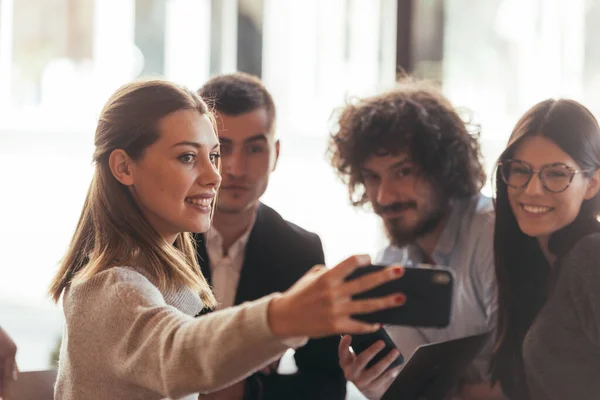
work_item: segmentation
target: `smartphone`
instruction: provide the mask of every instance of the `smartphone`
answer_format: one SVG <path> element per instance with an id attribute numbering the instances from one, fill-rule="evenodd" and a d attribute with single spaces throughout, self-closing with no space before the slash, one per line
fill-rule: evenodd
<path id="1" fill-rule="evenodd" d="M 397 347 L 387 333 L 384 328 L 382 328 L 375 332 L 366 334 L 357 334 L 351 335 L 352 339 L 351 346 L 354 352 L 358 355 L 375 343 L 380 340 L 384 342 L 385 346 L 380 352 L 376 354 L 372 360 L 367 364 L 366 369 L 370 368 L 382 359 L 391 351 L 398 348 Z M 402 365 L 404 362 L 404 358 L 401 353 L 386 370 Z"/>
<path id="2" fill-rule="evenodd" d="M 435 327 L 442 328 L 448 326 L 451 319 L 452 303 L 455 281 L 453 271 L 436 266 L 424 268 L 406 267 L 404 276 L 353 296 L 353 299 L 377 298 L 397 293 L 405 293 L 406 301 L 404 305 L 367 314 L 353 315 L 353 318 L 366 322 L 419 327 Z M 371 273 L 377 272 L 389 267 L 377 265 L 370 265 L 356 269 L 346 277 L 347 281 L 355 279 Z"/>

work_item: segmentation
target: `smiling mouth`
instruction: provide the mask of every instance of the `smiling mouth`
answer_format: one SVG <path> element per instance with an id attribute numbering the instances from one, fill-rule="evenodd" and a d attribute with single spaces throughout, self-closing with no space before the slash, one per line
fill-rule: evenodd
<path id="1" fill-rule="evenodd" d="M 213 199 L 212 197 L 210 198 L 186 198 L 185 201 L 186 203 L 201 207 L 210 207 Z"/>
<path id="2" fill-rule="evenodd" d="M 520 205 L 522 209 L 526 212 L 530 214 L 539 215 L 543 215 L 548 213 L 554 210 L 554 208 L 552 207 L 534 205 L 530 205 L 521 203 Z"/>

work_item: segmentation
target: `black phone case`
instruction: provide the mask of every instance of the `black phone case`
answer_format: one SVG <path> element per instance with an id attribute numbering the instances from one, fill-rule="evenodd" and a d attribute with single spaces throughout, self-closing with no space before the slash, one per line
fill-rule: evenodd
<path id="1" fill-rule="evenodd" d="M 397 348 L 393 341 L 385 331 L 383 327 L 374 333 L 352 335 L 351 345 L 356 355 L 361 353 L 379 340 L 383 341 L 385 345 L 384 349 L 377 353 L 373 359 L 368 363 L 366 369 L 370 368 L 382 359 L 392 350 Z M 404 363 L 404 358 L 401 353 L 387 369 L 388 370 Z"/>
<path id="2" fill-rule="evenodd" d="M 451 271 L 439 268 L 422 268 L 406 267 L 404 275 L 400 278 L 353 296 L 353 299 L 375 298 L 402 292 L 406 295 L 406 301 L 404 305 L 372 313 L 353 315 L 354 318 L 365 322 L 420 327 L 435 327 L 442 328 L 448 326 L 451 320 L 452 300 L 454 288 L 454 277 Z M 348 280 L 352 280 L 367 274 L 379 271 L 389 267 L 374 265 L 359 268 L 345 278 Z"/>

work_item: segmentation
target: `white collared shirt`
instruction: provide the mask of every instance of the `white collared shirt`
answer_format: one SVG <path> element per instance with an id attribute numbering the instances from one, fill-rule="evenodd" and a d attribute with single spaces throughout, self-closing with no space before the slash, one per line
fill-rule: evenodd
<path id="1" fill-rule="evenodd" d="M 239 282 L 241 271 L 244 263 L 246 246 L 251 232 L 256 221 L 256 214 L 255 214 L 248 228 L 229 248 L 226 257 L 223 252 L 223 239 L 221 235 L 213 225 L 206 234 L 206 246 L 209 259 L 209 267 L 211 271 L 213 292 L 218 302 L 216 309 L 218 310 L 233 306 Z M 294 349 L 301 347 L 308 341 L 308 337 L 292 337 L 281 340 L 283 344 Z"/>
<path id="2" fill-rule="evenodd" d="M 214 226 L 206 233 L 206 240 L 207 252 L 209 259 L 209 267 L 211 271 L 213 291 L 218 303 L 217 309 L 222 309 L 234 305 L 237 290 L 241 272 L 245 257 L 245 251 L 247 243 L 255 222 L 254 217 L 248 228 L 229 248 L 226 256 L 223 251 L 223 239 L 221 235 Z"/>

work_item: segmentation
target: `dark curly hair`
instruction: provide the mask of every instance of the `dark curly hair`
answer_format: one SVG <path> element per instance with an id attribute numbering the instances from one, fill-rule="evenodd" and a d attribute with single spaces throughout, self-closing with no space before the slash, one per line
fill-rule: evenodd
<path id="1" fill-rule="evenodd" d="M 486 176 L 482 164 L 480 146 L 478 141 L 479 129 L 471 131 L 469 123 L 464 121 L 446 98 L 435 88 L 425 81 L 403 80 L 394 90 L 347 105 L 339 113 L 337 120 L 337 130 L 331 136 L 328 152 L 332 166 L 336 169 L 340 178 L 348 185 L 350 201 L 355 205 L 362 205 L 368 202 L 360 174 L 360 166 L 372 155 L 395 154 L 406 152 L 428 180 L 440 188 L 440 193 L 447 198 L 462 198 L 472 196 L 479 192 L 485 182 Z"/>

